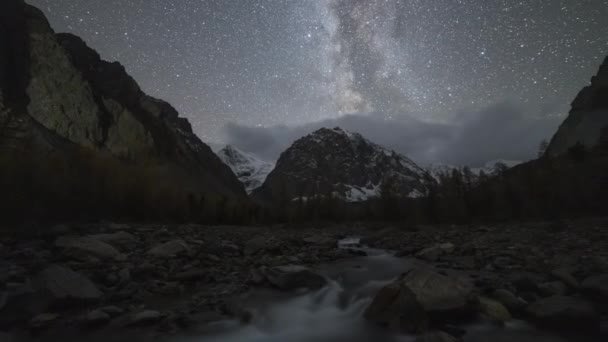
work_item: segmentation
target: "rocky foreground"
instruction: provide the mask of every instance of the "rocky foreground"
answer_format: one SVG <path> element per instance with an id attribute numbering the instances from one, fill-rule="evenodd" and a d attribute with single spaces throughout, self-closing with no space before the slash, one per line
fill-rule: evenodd
<path id="1" fill-rule="evenodd" d="M 513 318 L 525 319 L 545 328 L 593 335 L 605 331 L 608 315 L 608 220 L 587 220 L 569 222 L 483 226 L 411 227 L 354 224 L 350 225 L 250 227 L 212 227 L 192 225 L 171 226 L 128 224 L 60 225 L 40 230 L 35 234 L 5 232 L 0 241 L 0 331 L 19 331 L 23 334 L 44 337 L 58 330 L 88 333 L 100 331 L 144 331 L 162 335 L 185 331 L 212 321 L 236 316 L 245 323 L 252 317 L 235 302 L 235 298 L 253 288 L 266 287 L 289 291 L 305 288 L 312 290 L 325 286 L 325 279 L 314 272 L 315 265 L 361 255 L 359 251 L 338 248 L 338 239 L 351 235 L 365 236 L 361 242 L 371 247 L 393 250 L 401 257 L 421 259 L 426 266 L 411 270 L 380 291 L 365 312 L 365 317 L 371 322 L 399 332 L 425 334 L 426 340 L 452 341 L 467 332 L 455 327 L 464 320 L 483 318 L 501 324 Z"/>

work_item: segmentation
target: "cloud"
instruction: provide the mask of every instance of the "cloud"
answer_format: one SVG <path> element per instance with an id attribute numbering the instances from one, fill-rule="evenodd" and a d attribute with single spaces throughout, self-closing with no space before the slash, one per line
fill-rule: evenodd
<path id="1" fill-rule="evenodd" d="M 231 123 L 224 128 L 225 141 L 266 160 L 274 160 L 297 139 L 322 127 L 340 127 L 347 130 L 360 133 L 368 139 L 406 155 L 421 165 L 442 164 L 480 166 L 489 161 L 498 159 L 527 160 L 534 158 L 540 141 L 551 137 L 562 119 L 554 116 L 535 115 L 530 109 L 507 102 L 503 102 L 475 111 L 459 111 L 450 123 L 438 123 L 426 122 L 404 115 L 388 120 L 374 113 L 366 115 L 349 115 L 299 126 L 249 127 Z"/>

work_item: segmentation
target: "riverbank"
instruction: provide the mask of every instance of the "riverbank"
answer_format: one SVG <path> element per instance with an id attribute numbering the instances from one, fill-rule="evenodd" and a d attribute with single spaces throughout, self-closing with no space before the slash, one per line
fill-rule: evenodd
<path id="1" fill-rule="evenodd" d="M 511 293 L 517 301 L 511 309 L 517 318 L 527 318 L 525 307 L 541 300 L 558 296 L 590 301 L 599 327 L 606 325 L 605 288 L 608 284 L 600 280 L 608 273 L 608 229 L 607 220 L 581 220 L 558 223 L 536 223 L 482 226 L 426 227 L 407 227 L 380 225 L 351 225 L 251 227 L 211 227 L 192 225 L 170 226 L 126 224 L 61 225 L 46 229 L 26 238 L 4 236 L 0 242 L 2 297 L 0 304 L 0 323 L 3 330 L 20 331 L 19 335 L 48 340 L 62 336 L 83 335 L 90 339 L 111 334 L 133 341 L 133 336 L 163 337 L 195 331 L 207 323 L 232 319 L 246 325 L 256 317 L 240 300 L 244 294 L 262 289 L 280 290 L 287 294 L 303 286 L 313 291 L 326 285 L 316 275 L 324 265 L 347 262 L 368 253 L 359 249 L 339 248 L 338 241 L 348 236 L 362 236 L 361 243 L 377 249 L 395 251 L 397 259 L 412 260 L 433 266 L 437 269 L 465 273 L 481 295 L 496 297 L 496 293 Z"/>

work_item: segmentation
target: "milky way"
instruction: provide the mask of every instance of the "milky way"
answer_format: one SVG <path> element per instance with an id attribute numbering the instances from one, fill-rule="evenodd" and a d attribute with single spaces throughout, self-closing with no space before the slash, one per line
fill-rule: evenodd
<path id="1" fill-rule="evenodd" d="M 570 101 L 595 72 L 608 50 L 608 0 L 602 0 L 406 0 L 198 0 L 29 0 L 44 11 L 56 30 L 72 32 L 81 36 L 106 59 L 120 61 L 148 93 L 170 102 L 193 123 L 195 131 L 208 141 L 222 141 L 222 128 L 229 122 L 252 126 L 291 125 L 338 117 L 347 114 L 369 113 L 383 121 L 408 116 L 435 121 L 456 121 L 458 112 L 480 109 L 506 100 L 526 106 L 539 115 L 565 115 Z"/>

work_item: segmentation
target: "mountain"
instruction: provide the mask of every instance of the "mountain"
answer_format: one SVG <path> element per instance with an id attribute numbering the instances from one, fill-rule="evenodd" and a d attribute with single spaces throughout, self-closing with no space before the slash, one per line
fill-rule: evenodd
<path id="1" fill-rule="evenodd" d="M 148 183 L 157 188 L 170 187 L 183 194 L 209 193 L 230 198 L 247 198 L 243 186 L 231 171 L 193 132 L 190 124 L 186 119 L 179 117 L 177 111 L 169 104 L 145 94 L 120 63 L 105 61 L 81 39 L 71 34 L 56 34 L 41 11 L 19 0 L 1 0 L 0 5 L 0 149 L 2 157 L 17 156 L 14 160 L 2 161 L 12 167 L 23 157 L 38 166 L 51 168 L 57 165 L 51 174 L 37 176 L 40 183 L 65 181 L 63 188 L 69 187 L 68 182 L 78 181 L 81 188 L 85 186 L 104 188 L 105 182 L 112 181 L 118 184 L 118 174 L 140 173 L 133 180 L 141 183 L 148 173 L 153 175 Z M 96 171 L 111 168 L 99 179 L 92 178 Z M 126 182 L 115 196 L 120 197 L 120 192 L 134 185 Z"/>
<path id="2" fill-rule="evenodd" d="M 263 161 L 250 154 L 244 152 L 231 145 L 227 145 L 223 148 L 216 152 L 222 161 L 231 168 L 234 173 L 244 185 L 247 192 L 250 193 L 255 189 L 261 186 L 274 167 L 274 164 Z"/>
<path id="3" fill-rule="evenodd" d="M 593 146 L 599 142 L 601 130 L 608 125 L 608 56 L 601 65 L 598 74 L 591 79 L 591 84 L 583 89 L 577 96 L 572 103 L 572 108 L 568 116 L 552 139 L 546 152 L 550 155 L 556 155 L 564 153 L 572 146 L 579 142 L 589 147 Z"/>
<path id="4" fill-rule="evenodd" d="M 268 176 L 263 185 L 253 193 L 255 197 L 266 200 L 275 201 L 304 199 L 316 195 L 334 195 L 348 202 L 358 202 L 380 196 L 382 189 L 390 189 L 391 193 L 404 197 L 419 197 L 427 192 L 426 182 L 431 181 L 430 175 L 408 158 L 369 141 L 359 134 L 345 131 L 339 128 L 330 129 L 322 128 L 298 140 L 282 153 L 274 169 Z"/>

